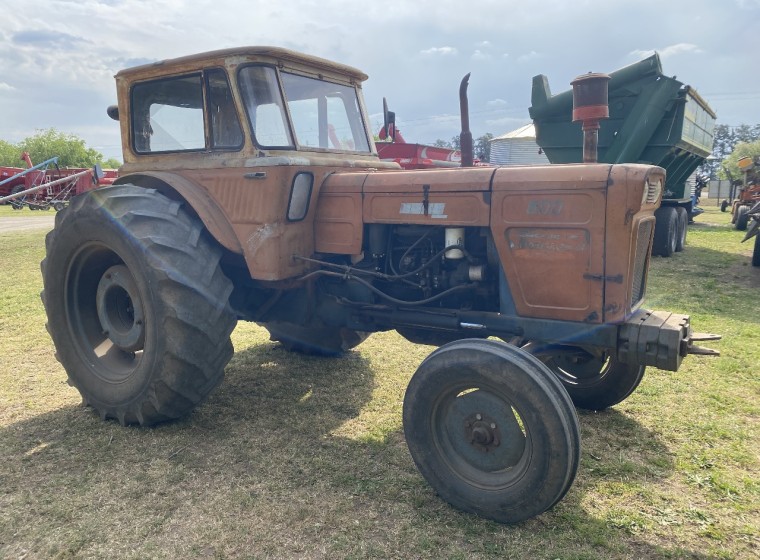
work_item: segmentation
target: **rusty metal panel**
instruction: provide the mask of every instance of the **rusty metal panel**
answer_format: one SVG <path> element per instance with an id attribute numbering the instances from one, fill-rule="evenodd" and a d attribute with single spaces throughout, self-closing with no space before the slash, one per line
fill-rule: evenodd
<path id="1" fill-rule="evenodd" d="M 650 256 L 653 228 L 641 227 L 644 221 L 654 221 L 654 211 L 659 205 L 659 199 L 642 205 L 645 184 L 650 181 L 665 181 L 665 174 L 662 168 L 634 164 L 614 165 L 610 174 L 610 186 L 608 190 L 606 267 L 608 275 L 622 274 L 627 281 L 620 283 L 607 283 L 605 294 L 604 320 L 609 323 L 622 322 L 642 304 L 641 300 L 633 302 L 635 283 L 638 287 L 645 280 L 641 275 L 646 273 Z M 648 239 L 640 239 L 639 235 L 648 235 Z"/>
<path id="2" fill-rule="evenodd" d="M 376 173 L 368 176 L 364 186 L 364 193 L 422 193 L 426 184 L 431 192 L 452 192 L 485 191 L 490 190 L 491 180 L 496 168 L 476 168 L 434 169 Z"/>
<path id="3" fill-rule="evenodd" d="M 605 275 L 604 265 L 606 190 L 608 167 L 593 169 L 585 179 L 585 187 L 581 182 L 586 170 L 564 166 L 556 166 L 565 169 L 545 168 L 510 168 L 497 171 L 494 182 L 491 224 L 492 232 L 512 294 L 517 312 L 520 316 L 590 322 L 602 322 Z"/>
<path id="4" fill-rule="evenodd" d="M 363 173 L 337 173 L 328 177 L 321 189 L 317 205 L 314 225 L 315 247 L 316 252 L 327 253 L 357 255 L 361 253 L 363 236 L 362 207 L 362 186 L 367 174 Z"/>
<path id="5" fill-rule="evenodd" d="M 311 267 L 308 263 L 293 258 L 294 255 L 311 256 L 314 251 L 314 214 L 320 185 L 333 169 L 317 167 L 309 168 L 293 166 L 253 167 L 229 169 L 188 170 L 183 172 L 186 177 L 203 186 L 227 215 L 239 241 L 252 278 L 263 280 L 279 280 L 292 277 L 302 273 Z M 308 213 L 302 221 L 289 222 L 286 217 L 293 178 L 299 172 L 313 173 L 314 181 Z"/>
<path id="6" fill-rule="evenodd" d="M 378 193 L 366 194 L 364 198 L 364 222 L 369 223 L 399 223 L 437 225 L 479 226 L 488 226 L 490 209 L 484 193 L 461 193 L 453 192 L 430 194 L 426 197 L 421 189 L 419 192 L 406 194 L 386 193 Z"/>

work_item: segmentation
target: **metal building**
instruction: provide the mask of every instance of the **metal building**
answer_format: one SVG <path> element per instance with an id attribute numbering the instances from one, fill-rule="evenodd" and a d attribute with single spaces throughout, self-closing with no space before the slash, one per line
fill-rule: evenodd
<path id="1" fill-rule="evenodd" d="M 513 165 L 546 164 L 550 163 L 548 159 L 536 142 L 535 130 L 533 124 L 529 124 L 491 140 L 490 163 L 497 165 Z"/>

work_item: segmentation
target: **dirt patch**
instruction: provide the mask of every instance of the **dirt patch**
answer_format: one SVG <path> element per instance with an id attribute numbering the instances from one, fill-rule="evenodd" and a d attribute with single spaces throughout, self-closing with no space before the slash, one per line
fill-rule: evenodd
<path id="1" fill-rule="evenodd" d="M 36 217 L 6 217 L 0 218 L 0 234 L 6 233 L 39 229 L 52 229 L 55 218 L 55 214 Z"/>

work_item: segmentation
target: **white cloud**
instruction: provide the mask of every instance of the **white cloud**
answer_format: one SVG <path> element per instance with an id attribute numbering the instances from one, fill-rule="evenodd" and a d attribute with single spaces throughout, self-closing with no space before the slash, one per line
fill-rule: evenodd
<path id="1" fill-rule="evenodd" d="M 478 49 L 476 50 L 475 50 L 471 57 L 474 60 L 488 60 L 492 58 L 490 54 L 482 52 L 482 51 Z"/>
<path id="2" fill-rule="evenodd" d="M 15 88 L 11 85 L 4 82 L 0 82 L 0 92 L 5 91 L 13 91 L 17 88 Z"/>
<path id="3" fill-rule="evenodd" d="M 488 107 L 492 107 L 499 108 L 508 105 L 508 102 L 505 100 L 500 98 L 496 98 L 487 102 L 486 104 Z"/>
<path id="4" fill-rule="evenodd" d="M 519 56 L 517 60 L 519 63 L 523 63 L 529 61 L 542 57 L 542 55 L 537 52 L 533 50 L 528 53 Z"/>
<path id="5" fill-rule="evenodd" d="M 650 50 L 635 50 L 628 54 L 639 59 L 645 58 L 657 52 L 659 53 L 661 59 L 665 59 L 675 55 L 687 53 L 700 54 L 705 52 L 697 46 L 691 43 L 677 43 L 660 49 Z"/>
<path id="6" fill-rule="evenodd" d="M 453 47 L 446 46 L 442 47 L 433 47 L 425 50 L 419 51 L 425 55 L 438 55 L 449 56 L 458 54 L 458 50 Z"/>

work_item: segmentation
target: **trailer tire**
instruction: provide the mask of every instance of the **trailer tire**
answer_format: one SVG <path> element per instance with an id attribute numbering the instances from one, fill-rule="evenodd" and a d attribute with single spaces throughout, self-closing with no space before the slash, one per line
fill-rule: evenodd
<path id="1" fill-rule="evenodd" d="M 760 232 L 755 236 L 753 252 L 751 262 L 753 267 L 760 267 Z"/>
<path id="2" fill-rule="evenodd" d="M 66 370 L 71 384 L 80 391 L 84 404 L 93 407 L 103 419 L 115 418 L 122 424 L 151 425 L 188 415 L 222 380 L 225 366 L 234 352 L 229 336 L 237 321 L 227 302 L 233 287 L 218 265 L 222 252 L 198 219 L 159 192 L 126 184 L 94 190 L 72 199 L 70 206 L 56 215 L 56 226 L 46 237 L 47 255 L 41 264 L 44 288 L 41 295 L 48 318 L 48 330 L 57 349 L 56 356 Z"/>
<path id="3" fill-rule="evenodd" d="M 521 349 L 493 340 L 464 339 L 439 347 L 423 361 L 411 379 L 403 402 L 403 427 L 410 453 L 421 474 L 441 497 L 456 508 L 504 523 L 518 523 L 552 508 L 571 487 L 579 465 L 580 433 L 577 416 L 571 400 L 559 382 L 541 362 Z"/>
<path id="4" fill-rule="evenodd" d="M 723 200 L 720 205 L 720 208 L 721 212 L 726 212 L 729 203 L 727 200 Z"/>
<path id="5" fill-rule="evenodd" d="M 655 230 L 652 253 L 664 257 L 669 257 L 675 252 L 677 241 L 678 219 L 676 209 L 671 206 L 662 206 L 655 211 Z"/>
<path id="6" fill-rule="evenodd" d="M 13 199 L 9 202 L 14 210 L 21 210 L 24 205 L 23 199 L 26 197 L 19 198 Z M 17 185 L 12 188 L 10 195 L 14 195 L 17 194 L 25 189 L 25 185 Z"/>
<path id="7" fill-rule="evenodd" d="M 359 345 L 368 337 L 370 333 L 352 330 L 345 328 L 329 326 L 302 326 L 290 323 L 276 321 L 261 324 L 270 332 L 270 340 L 280 343 L 286 350 L 303 354 L 332 357 L 337 356 Z"/>
<path id="8" fill-rule="evenodd" d="M 529 343 L 522 348 L 536 356 L 551 370 L 564 386 L 576 407 L 583 409 L 598 411 L 611 407 L 623 401 L 634 392 L 642 380 L 645 372 L 645 366 L 625 364 L 606 354 L 597 357 L 579 348 L 545 345 L 538 343 Z"/>
<path id="9" fill-rule="evenodd" d="M 684 250 L 685 246 L 688 229 L 689 217 L 687 210 L 680 206 L 676 208 L 677 218 L 677 232 L 675 248 L 675 252 L 681 252 Z"/>
<path id="10" fill-rule="evenodd" d="M 748 225 L 749 217 L 749 206 L 745 205 L 741 205 L 743 206 L 738 206 L 736 214 L 735 229 L 739 231 L 746 231 Z"/>

